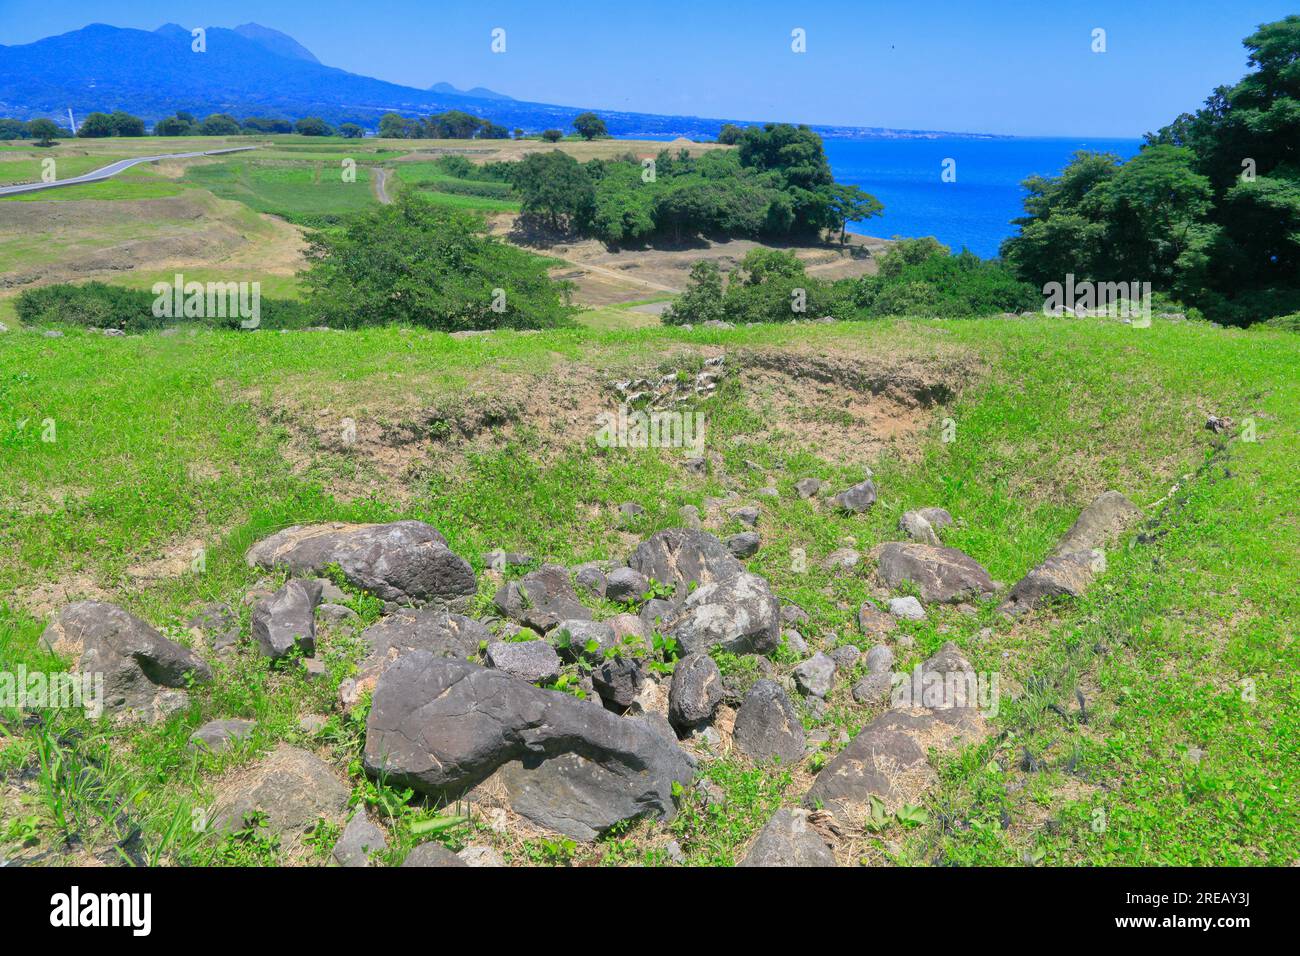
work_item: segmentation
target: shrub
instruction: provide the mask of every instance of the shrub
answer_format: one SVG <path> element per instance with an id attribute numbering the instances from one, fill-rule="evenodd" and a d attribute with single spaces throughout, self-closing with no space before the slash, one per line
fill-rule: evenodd
<path id="1" fill-rule="evenodd" d="M 191 319 L 154 316 L 153 308 L 156 297 L 151 291 L 130 289 L 97 282 L 89 282 L 82 285 L 58 284 L 25 291 L 18 296 L 15 307 L 19 319 L 27 326 L 68 326 L 84 328 L 118 329 L 129 332 L 140 332 L 183 324 L 195 324 L 219 328 L 240 328 L 241 317 L 233 315 L 225 318 Z M 260 302 L 260 327 L 265 329 L 298 328 L 319 324 L 300 301 L 262 298 Z"/>
<path id="2" fill-rule="evenodd" d="M 404 192 L 394 204 L 378 207 L 348 221 L 342 229 L 311 233 L 307 255 L 311 266 L 302 276 L 311 312 L 328 318 L 328 323 L 348 327 L 401 323 L 448 331 L 505 328 L 547 328 L 570 324 L 573 310 L 567 303 L 569 286 L 549 280 L 546 261 L 488 235 L 481 217 L 433 204 L 413 192 Z"/>
<path id="3" fill-rule="evenodd" d="M 865 318 L 895 315 L 929 316 L 943 318 L 974 317 L 1039 308 L 1042 303 L 1042 296 L 1035 287 L 1017 278 L 999 262 L 981 259 L 965 250 L 956 256 L 932 237 L 898 241 L 879 259 L 879 273 L 856 280 L 852 290 L 853 302 Z"/>

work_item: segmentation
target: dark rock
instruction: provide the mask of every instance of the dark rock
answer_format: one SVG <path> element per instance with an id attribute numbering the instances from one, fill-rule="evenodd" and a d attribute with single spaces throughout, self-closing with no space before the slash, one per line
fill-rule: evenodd
<path id="1" fill-rule="evenodd" d="M 765 762 L 778 756 L 783 763 L 795 763 L 804 755 L 805 732 L 796 709 L 780 686 L 773 681 L 764 679 L 755 682 L 746 696 L 737 714 L 734 731 L 734 742 L 742 753 L 754 760 Z"/>
<path id="2" fill-rule="evenodd" d="M 498 590 L 494 598 L 494 605 L 503 616 L 533 628 L 541 633 L 548 633 L 562 620 L 591 619 L 591 611 L 581 604 L 570 582 L 567 569 L 560 565 L 547 564 L 517 580 L 511 581 Z"/>
<path id="3" fill-rule="evenodd" d="M 641 505 L 633 502 L 626 502 L 619 505 L 618 509 L 622 518 L 626 520 L 630 520 L 644 514 L 645 510 Z"/>
<path id="4" fill-rule="evenodd" d="M 834 855 L 827 843 L 810 822 L 811 811 L 795 808 L 783 808 L 778 810 L 764 827 L 740 865 L 746 867 L 835 867 Z"/>
<path id="5" fill-rule="evenodd" d="M 405 609 L 383 618 L 363 631 L 360 636 L 368 649 L 367 655 L 359 665 L 357 675 L 343 682 L 339 689 L 344 706 L 350 707 L 367 691 L 372 690 L 383 670 L 402 655 L 418 650 L 428 651 L 438 657 L 448 657 L 462 660 L 477 657 L 480 648 L 493 641 L 493 635 L 483 624 L 458 614 L 451 614 L 438 606 L 419 609 Z"/>
<path id="6" fill-rule="evenodd" d="M 873 481 L 869 479 L 844 490 L 829 499 L 829 504 L 835 508 L 852 513 L 859 513 L 864 512 L 874 505 L 877 499 L 877 491 Z"/>
<path id="7" fill-rule="evenodd" d="M 586 564 L 575 569 L 574 578 L 576 587 L 584 590 L 595 598 L 606 598 L 607 584 L 605 572 L 593 564 Z"/>
<path id="8" fill-rule="evenodd" d="M 801 658 L 806 657 L 809 651 L 809 646 L 803 637 L 798 631 L 791 629 L 786 629 L 782 631 L 782 640 L 787 649 L 796 655 Z"/>
<path id="9" fill-rule="evenodd" d="M 657 532 L 637 547 L 627 562 L 630 567 L 655 581 L 674 586 L 682 595 L 690 584 L 708 584 L 743 571 L 743 566 L 716 537 L 705 532 L 691 529 L 677 528 Z"/>
<path id="10" fill-rule="evenodd" d="M 205 605 L 187 622 L 187 626 L 198 629 L 204 636 L 214 653 L 224 653 L 236 645 L 240 636 L 238 616 L 227 603 L 210 603 Z"/>
<path id="11" fill-rule="evenodd" d="M 405 867 L 464 867 L 469 865 L 450 850 L 436 842 L 427 842 L 412 849 L 400 866 Z"/>
<path id="12" fill-rule="evenodd" d="M 247 740 L 256 725 L 253 721 L 236 719 L 222 719 L 210 721 L 201 726 L 190 736 L 187 748 L 191 751 L 205 750 L 215 754 L 222 753 L 236 742 Z"/>
<path id="13" fill-rule="evenodd" d="M 757 507 L 749 506 L 732 511 L 730 517 L 746 526 L 753 527 L 757 524 L 761 513 Z"/>
<path id="14" fill-rule="evenodd" d="M 936 531 L 940 529 L 952 526 L 954 522 L 950 513 L 945 509 L 938 507 L 928 507 L 920 509 L 917 513 L 928 522 L 931 527 Z"/>
<path id="15" fill-rule="evenodd" d="M 604 660 L 605 652 L 617 646 L 618 640 L 612 627 L 609 623 L 575 619 L 560 622 L 553 631 L 551 637 L 556 642 L 558 647 L 574 659 L 584 659 L 594 662 Z"/>
<path id="16" fill-rule="evenodd" d="M 663 632 L 667 622 L 671 621 L 678 613 L 681 606 L 679 602 L 656 598 L 646 602 L 640 609 L 639 616 L 642 626 L 642 633 L 648 637 L 654 632 Z"/>
<path id="17" fill-rule="evenodd" d="M 673 679 L 669 694 L 669 720 L 674 727 L 683 731 L 710 719 L 724 695 L 722 678 L 717 665 L 708 654 L 691 654 L 678 661 L 674 669 Z"/>
<path id="18" fill-rule="evenodd" d="M 794 681 L 800 692 L 809 696 L 823 698 L 831 691 L 836 667 L 835 662 L 825 654 L 818 652 L 811 658 L 798 665 L 793 672 Z"/>
<path id="19" fill-rule="evenodd" d="M 852 695 L 855 701 L 869 705 L 882 705 L 889 702 L 893 683 L 893 676 L 889 673 L 870 673 L 852 687 Z"/>
<path id="20" fill-rule="evenodd" d="M 361 618 L 352 608 L 338 604 L 325 603 L 316 607 L 314 615 L 328 625 L 345 626 L 357 622 Z"/>
<path id="21" fill-rule="evenodd" d="M 724 545 L 730 553 L 738 559 L 746 559 L 753 556 L 759 550 L 761 543 L 760 534 L 751 531 L 734 534 L 725 539 Z"/>
<path id="22" fill-rule="evenodd" d="M 333 848 L 332 857 L 339 866 L 357 868 L 370 866 L 370 854 L 386 851 L 387 847 L 386 839 L 383 831 L 367 819 L 364 808 L 354 814 Z"/>
<path id="23" fill-rule="evenodd" d="M 779 603 L 765 579 L 746 571 L 732 577 L 696 588 L 687 598 L 678 615 L 669 622 L 668 630 L 685 653 L 706 653 L 717 645 L 733 653 L 768 653 L 779 645 L 780 635 Z"/>
<path id="24" fill-rule="evenodd" d="M 612 571 L 606 578 L 606 599 L 617 602 L 631 602 L 640 603 L 650 587 L 648 577 L 629 567 L 622 567 Z"/>
<path id="25" fill-rule="evenodd" d="M 861 650 L 853 645 L 842 645 L 834 649 L 829 656 L 834 663 L 837 671 L 846 671 L 854 666 L 862 654 Z"/>
<path id="26" fill-rule="evenodd" d="M 787 603 L 782 605 L 781 610 L 781 619 L 784 624 L 799 624 L 809 619 L 808 613 L 795 604 Z"/>
<path id="27" fill-rule="evenodd" d="M 630 707 L 636 699 L 644 677 L 643 670 L 639 661 L 633 658 L 619 656 L 603 662 L 593 669 L 592 676 L 593 686 L 600 698 L 608 704 L 621 710 Z"/>
<path id="28" fill-rule="evenodd" d="M 185 689 L 190 679 L 201 683 L 212 679 L 211 667 L 192 651 L 163 637 L 149 624 L 111 603 L 84 601 L 65 606 L 42 634 L 41 642 L 47 649 L 72 660 L 75 672 L 103 677 L 102 692 L 96 687 L 94 700 L 84 702 L 89 714 L 107 713 L 125 719 L 142 719 L 150 723 L 167 717 L 189 704 Z"/>
<path id="29" fill-rule="evenodd" d="M 895 661 L 895 653 L 886 645 L 876 645 L 869 650 L 866 656 L 867 669 L 871 673 L 888 673 L 892 668 Z"/>
<path id="30" fill-rule="evenodd" d="M 312 656 L 315 651 L 315 635 L 314 612 L 320 597 L 320 586 L 318 582 L 293 578 L 274 594 L 255 605 L 252 616 L 252 634 L 263 656 L 277 660 L 286 657 L 296 648 L 305 656 Z"/>
<path id="31" fill-rule="evenodd" d="M 328 566 L 337 564 L 350 584 L 388 601 L 419 604 L 430 602 L 444 604 L 454 610 L 463 610 L 478 588 L 469 563 L 451 551 L 441 533 L 424 522 L 410 520 L 377 525 L 349 525 L 340 523 L 290 527 L 253 546 L 247 554 L 248 564 L 269 569 L 283 567 L 298 575 L 323 573 Z"/>
<path id="32" fill-rule="evenodd" d="M 673 783 L 689 784 L 693 771 L 680 748 L 643 726 L 565 694 L 538 689 L 493 670 L 416 651 L 390 665 L 378 682 L 368 720 L 364 762 L 368 773 L 384 777 L 390 785 L 406 786 L 440 798 L 456 799 L 497 771 L 512 809 L 534 822 L 578 839 L 591 840 L 618 822 L 643 816 L 666 818 L 674 814 Z"/>
<path id="33" fill-rule="evenodd" d="M 907 511 L 899 519 L 899 530 L 906 534 L 913 541 L 928 545 L 939 546 L 941 542 L 937 533 L 928 520 L 919 511 Z"/>
<path id="34" fill-rule="evenodd" d="M 553 680 L 559 676 L 561 663 L 555 649 L 543 639 L 519 642 L 499 641 L 489 644 L 486 650 L 486 660 L 491 667 L 530 683 Z"/>
<path id="35" fill-rule="evenodd" d="M 482 555 L 482 561 L 487 568 L 494 571 L 502 572 L 511 567 L 524 567 L 532 564 L 534 559 L 530 555 L 514 552 L 508 552 L 501 549 L 496 549 Z"/>
<path id="36" fill-rule="evenodd" d="M 972 598 L 991 596 L 996 589 L 986 570 L 966 554 L 954 548 L 913 543 L 889 542 L 878 548 L 877 576 L 885 586 L 895 589 L 910 581 L 920 590 L 922 600 L 928 603 L 957 603 Z"/>

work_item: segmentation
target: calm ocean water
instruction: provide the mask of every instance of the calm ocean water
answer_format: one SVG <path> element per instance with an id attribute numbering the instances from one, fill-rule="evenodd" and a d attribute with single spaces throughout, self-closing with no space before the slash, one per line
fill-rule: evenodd
<path id="1" fill-rule="evenodd" d="M 825 139 L 825 149 L 837 181 L 855 184 L 876 196 L 885 206 L 884 216 L 849 226 L 851 232 L 880 237 L 933 235 L 956 251 L 963 246 L 984 257 L 996 256 L 1000 242 L 1016 231 L 1009 221 L 1023 215 L 1021 181 L 1032 174 L 1058 175 L 1076 150 L 1109 151 L 1128 159 L 1138 151 L 1140 139 L 1105 139 L 1087 140 L 1032 138 L 988 140 L 953 137 L 929 140 L 909 139 L 887 140 Z M 941 180 L 945 159 L 955 160 L 956 182 Z"/>

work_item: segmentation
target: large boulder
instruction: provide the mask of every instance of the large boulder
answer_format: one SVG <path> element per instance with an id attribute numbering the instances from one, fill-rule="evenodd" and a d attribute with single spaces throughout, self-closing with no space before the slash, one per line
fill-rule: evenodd
<path id="1" fill-rule="evenodd" d="M 519 642 L 497 641 L 489 644 L 485 655 L 489 666 L 528 682 L 535 683 L 547 680 L 553 680 L 559 676 L 561 665 L 560 659 L 554 648 L 547 642 L 539 639 Z"/>
<path id="2" fill-rule="evenodd" d="M 810 823 L 811 811 L 797 808 L 783 808 L 778 810 L 763 828 L 740 865 L 744 867 L 832 867 L 836 865 L 834 855 L 826 841 Z"/>
<path id="3" fill-rule="evenodd" d="M 498 611 L 505 617 L 546 634 L 562 621 L 573 619 L 591 620 L 591 612 L 580 602 L 571 582 L 567 568 L 556 564 L 546 564 L 516 580 L 512 580 L 499 589 L 494 597 L 494 603 Z"/>
<path id="4" fill-rule="evenodd" d="M 95 678 L 94 700 L 84 701 L 87 711 L 97 716 L 106 713 L 125 720 L 159 721 L 188 705 L 187 687 L 190 681 L 205 682 L 212 678 L 210 666 L 189 649 L 167 639 L 146 622 L 115 605 L 103 602 L 85 601 L 66 605 L 44 632 L 40 641 L 46 648 L 73 661 L 74 671 Z"/>
<path id="5" fill-rule="evenodd" d="M 1108 491 L 1099 496 L 1083 509 L 1076 521 L 1059 542 L 1052 553 L 1058 555 L 1085 552 L 1105 548 L 1142 518 L 1143 512 L 1120 492 Z"/>
<path id="6" fill-rule="evenodd" d="M 419 651 L 401 657 L 383 673 L 375 690 L 367 725 L 364 764 L 369 773 L 439 798 L 457 799 L 496 772 L 514 811 L 540 825 L 588 841 L 622 821 L 644 816 L 666 818 L 674 814 L 673 783 L 688 784 L 693 776 L 690 761 L 675 743 L 636 721 L 621 718 L 600 707 L 559 692 L 542 690 L 497 671 Z"/>
<path id="7" fill-rule="evenodd" d="M 469 563 L 451 551 L 443 535 L 430 525 L 420 521 L 406 520 L 383 524 L 328 524 L 290 527 L 254 545 L 247 554 L 248 564 L 269 569 L 285 568 L 295 575 L 322 574 L 329 566 L 337 564 L 350 584 L 388 601 L 409 604 L 438 603 L 456 610 L 465 610 L 476 591 L 475 577 Z"/>
<path id="8" fill-rule="evenodd" d="M 762 679 L 755 682 L 745 697 L 737 714 L 734 729 L 734 741 L 738 749 L 753 760 L 765 762 L 775 757 L 786 763 L 795 763 L 803 757 L 805 750 L 805 731 L 796 709 L 780 685 L 770 680 Z"/>
<path id="9" fill-rule="evenodd" d="M 706 585 L 735 575 L 745 570 L 740 561 L 713 535 L 695 529 L 675 528 L 657 532 L 638 546 L 628 560 L 628 566 L 661 584 L 673 585 L 682 594 L 691 584 Z"/>
<path id="10" fill-rule="evenodd" d="M 996 586 L 985 569 L 965 553 L 955 548 L 914 543 L 889 542 L 877 548 L 877 577 L 887 587 L 897 589 L 907 581 L 919 588 L 921 599 L 927 603 L 960 603 L 967 600 L 992 596 Z"/>
<path id="11" fill-rule="evenodd" d="M 780 603 L 763 577 L 744 571 L 724 579 L 698 587 L 687 598 L 680 611 L 667 625 L 667 630 L 685 653 L 706 653 L 716 645 L 732 653 L 768 653 L 780 644 Z"/>
<path id="12" fill-rule="evenodd" d="M 819 774 L 805 797 L 804 806 L 824 808 L 842 823 L 858 822 L 869 812 L 872 796 L 881 800 L 890 812 L 918 800 L 938 779 L 929 761 L 929 751 L 950 752 L 983 738 L 987 732 L 978 693 L 973 690 L 975 674 L 955 645 L 949 643 L 916 670 L 907 684 L 893 687 L 892 707 L 866 725 Z"/>
<path id="13" fill-rule="evenodd" d="M 383 618 L 363 631 L 360 636 L 367 648 L 366 656 L 358 666 L 358 673 L 341 684 L 339 694 L 345 707 L 352 707 L 363 693 L 372 690 L 384 669 L 403 655 L 418 650 L 428 651 L 436 656 L 465 660 L 477 656 L 480 647 L 494 640 L 493 635 L 483 624 L 459 614 L 450 613 L 440 607 L 427 607 L 418 609 L 404 609 Z"/>
<path id="14" fill-rule="evenodd" d="M 275 660 L 285 658 L 296 648 L 305 656 L 313 656 L 315 652 L 315 609 L 320 600 L 322 588 L 321 583 L 315 580 L 291 579 L 278 592 L 257 602 L 252 613 L 252 633 L 262 655 Z"/>

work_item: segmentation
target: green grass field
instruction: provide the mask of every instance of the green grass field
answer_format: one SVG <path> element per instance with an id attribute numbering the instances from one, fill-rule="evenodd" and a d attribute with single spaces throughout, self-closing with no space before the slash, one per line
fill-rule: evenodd
<path id="1" fill-rule="evenodd" d="M 243 202 L 255 211 L 277 215 L 299 224 L 315 224 L 336 221 L 341 217 L 367 208 L 375 202 L 370 185 L 370 170 L 361 164 L 354 167 L 355 179 L 347 181 L 342 161 L 325 160 L 289 165 L 278 165 L 262 162 L 260 157 L 256 160 L 232 159 L 188 168 L 185 179 L 207 189 L 219 197 Z"/>
<path id="2" fill-rule="evenodd" d="M 820 559 L 851 537 L 860 549 L 895 538 L 902 510 L 938 504 L 958 518 L 947 542 L 975 556 L 997 580 L 1011 583 L 1043 557 L 1093 494 L 1115 487 L 1148 512 L 1142 536 L 1109 554 L 1109 567 L 1086 598 L 1012 625 L 984 604 L 972 618 L 943 607 L 906 628 L 916 640 L 900 668 L 955 640 L 979 670 L 1000 673 L 1004 697 L 989 740 L 946 762 L 920 821 L 869 836 L 864 858 L 908 864 L 1291 864 L 1300 859 L 1296 739 L 1300 737 L 1298 528 L 1300 340 L 1290 334 L 1159 322 L 1145 331 L 1102 321 L 1019 321 L 890 321 L 712 331 L 606 327 L 458 339 L 408 328 L 277 335 L 206 332 L 109 339 L 74 332 L 54 341 L 20 331 L 0 336 L 0 589 L 0 669 L 49 666 L 35 642 L 44 625 L 24 607 L 52 585 L 92 587 L 184 641 L 183 621 L 205 600 L 238 601 L 257 578 L 241 558 L 250 543 L 287 523 L 415 517 L 433 522 L 482 574 L 481 554 L 495 546 L 572 562 L 625 554 L 615 506 L 631 499 L 647 509 L 631 529 L 638 538 L 677 522 L 677 509 L 734 488 L 747 498 L 772 479 L 781 497 L 761 498 L 763 547 L 748 564 L 811 615 L 802 633 L 823 650 L 859 639 L 853 616 L 869 587 L 865 571 L 826 572 Z M 366 456 L 316 444 L 302 423 L 355 416 L 360 425 L 392 423 L 419 409 L 522 395 L 586 368 L 599 379 L 637 368 L 690 368 L 702 346 L 723 348 L 739 366 L 747 348 L 924 363 L 961 360 L 974 370 L 971 382 L 951 403 L 924 411 L 920 432 L 872 464 L 882 498 L 868 514 L 846 518 L 795 497 L 792 482 L 809 474 L 841 486 L 863 477 L 851 461 L 796 448 L 803 423 L 782 417 L 779 393 L 747 392 L 730 376 L 705 411 L 708 449 L 719 460 L 708 476 L 688 476 L 669 451 L 597 450 L 582 429 L 567 437 L 527 423 L 473 453 L 434 450 L 450 467 L 391 474 Z M 337 714 L 315 738 L 297 728 L 300 714 L 324 713 L 357 654 L 354 640 L 324 645 L 329 677 L 316 683 L 247 654 L 217 665 L 215 683 L 195 690 L 191 710 L 156 728 L 112 729 L 60 711 L 33 728 L 0 710 L 0 772 L 37 767 L 33 783 L 0 804 L 0 846 L 58 852 L 71 832 L 90 850 L 110 847 L 137 826 L 145 862 L 232 864 L 283 861 L 279 847 L 254 839 L 218 838 L 190 827 L 192 809 L 209 805 L 221 775 L 284 739 L 327 754 L 364 802 L 388 821 L 393 860 L 419 841 L 420 824 L 440 812 L 363 777 L 357 763 L 363 727 Z M 795 768 L 755 768 L 725 757 L 700 768 L 729 798 L 725 811 L 688 795 L 669 826 L 635 825 L 588 846 L 532 840 L 501 845 L 513 863 L 663 863 L 669 835 L 693 864 L 730 865 L 776 806 L 802 798 Z M 189 754 L 185 739 L 205 719 L 241 716 L 258 720 L 251 746 L 216 759 Z M 813 728 L 853 735 L 872 715 L 840 682 Z M 199 544 L 207 551 L 203 572 L 141 579 L 132 568 Z M 451 847 L 503 839 L 466 823 L 439 833 Z M 1209 411 L 1256 429 L 1219 436 L 1202 427 Z M 357 594 L 351 604 L 371 621 L 375 602 Z M 857 428 L 848 412 L 817 427 Z M 288 196 L 323 187 L 289 178 Z M 1077 719 L 1076 688 L 1086 698 L 1087 723 Z M 955 422 L 955 441 L 942 441 L 942 420 Z M 794 549 L 807 551 L 807 571 L 795 570 Z M 253 187 L 275 191 L 279 181 L 254 177 Z M 785 674 L 793 664 L 778 651 L 773 666 Z"/>

